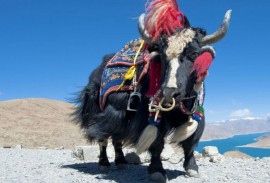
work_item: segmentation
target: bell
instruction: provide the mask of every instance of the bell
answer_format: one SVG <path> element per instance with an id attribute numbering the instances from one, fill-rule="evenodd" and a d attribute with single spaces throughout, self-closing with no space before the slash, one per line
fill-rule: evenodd
<path id="1" fill-rule="evenodd" d="M 141 101 L 141 94 L 138 92 L 132 92 L 130 95 L 128 102 L 127 109 L 129 111 L 137 111 L 138 106 Z"/>

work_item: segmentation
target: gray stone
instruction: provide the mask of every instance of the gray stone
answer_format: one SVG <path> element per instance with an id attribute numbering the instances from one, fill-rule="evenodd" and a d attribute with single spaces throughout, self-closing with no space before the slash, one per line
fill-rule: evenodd
<path id="1" fill-rule="evenodd" d="M 17 147 L 15 148 L 19 149 L 22 149 L 24 147 L 20 144 L 19 144 L 15 146 Z"/>
<path id="2" fill-rule="evenodd" d="M 221 163 L 225 161 L 225 157 L 223 155 L 219 154 L 216 155 L 212 156 L 211 156 L 209 161 L 215 163 L 221 162 L 219 163 Z"/>
<path id="3" fill-rule="evenodd" d="M 99 156 L 99 147 L 96 145 L 92 146 L 77 146 L 73 149 L 72 154 L 72 156 L 80 160 L 89 161 L 97 161 Z M 107 148 L 107 155 L 109 159 L 114 157 L 114 152 L 113 147 L 110 143 Z"/>
<path id="4" fill-rule="evenodd" d="M 72 157 L 76 158 L 80 160 L 84 160 L 83 150 L 82 147 L 75 147 L 73 151 L 72 149 Z"/>
<path id="5" fill-rule="evenodd" d="M 57 150 L 63 150 L 64 148 L 64 146 L 60 146 L 60 147 L 54 149 Z"/>
<path id="6" fill-rule="evenodd" d="M 215 146 L 207 146 L 203 148 L 202 153 L 203 157 L 209 157 L 217 155 L 219 152 L 218 153 L 218 148 Z"/>
<path id="7" fill-rule="evenodd" d="M 11 148 L 11 146 L 4 145 L 3 148 Z"/>

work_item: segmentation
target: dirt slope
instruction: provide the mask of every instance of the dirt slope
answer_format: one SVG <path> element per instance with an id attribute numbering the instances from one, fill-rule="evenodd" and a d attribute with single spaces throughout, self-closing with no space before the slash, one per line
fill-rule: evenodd
<path id="1" fill-rule="evenodd" d="M 12 100 L 0 102 L 0 146 L 14 146 L 21 143 L 25 147 L 40 147 L 45 146 L 51 148 L 56 148 L 63 146 L 66 148 L 71 148 L 77 145 L 85 145 L 86 143 L 78 126 L 74 125 L 71 121 L 70 115 L 74 109 L 73 105 L 65 102 L 53 100 L 45 99 L 40 99 L 37 98 L 33 99 L 24 99 Z"/>

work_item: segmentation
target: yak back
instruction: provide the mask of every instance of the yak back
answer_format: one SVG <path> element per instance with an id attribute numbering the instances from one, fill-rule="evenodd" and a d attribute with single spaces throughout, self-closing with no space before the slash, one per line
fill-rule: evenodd
<path id="1" fill-rule="evenodd" d="M 77 106 L 75 111 L 73 114 L 75 123 L 77 123 L 83 128 L 87 128 L 85 127 L 89 126 L 89 121 L 91 121 L 91 117 L 96 113 L 100 112 L 99 101 L 99 97 L 100 83 L 103 71 L 106 65 L 106 63 L 116 54 L 108 54 L 103 57 L 102 62 L 97 68 L 93 70 L 89 77 L 88 83 L 79 94 L 75 102 Z"/>

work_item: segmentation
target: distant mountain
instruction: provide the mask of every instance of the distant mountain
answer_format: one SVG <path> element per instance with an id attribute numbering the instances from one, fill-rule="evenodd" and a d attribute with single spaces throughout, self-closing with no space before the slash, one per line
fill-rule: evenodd
<path id="1" fill-rule="evenodd" d="M 225 138 L 231 137 L 235 135 L 247 134 L 256 133 L 266 132 L 270 132 L 270 119 L 268 118 L 245 118 L 243 119 L 234 119 L 228 120 L 224 122 L 212 123 L 206 123 L 206 127 L 203 135 L 202 140 L 220 139 Z"/>

